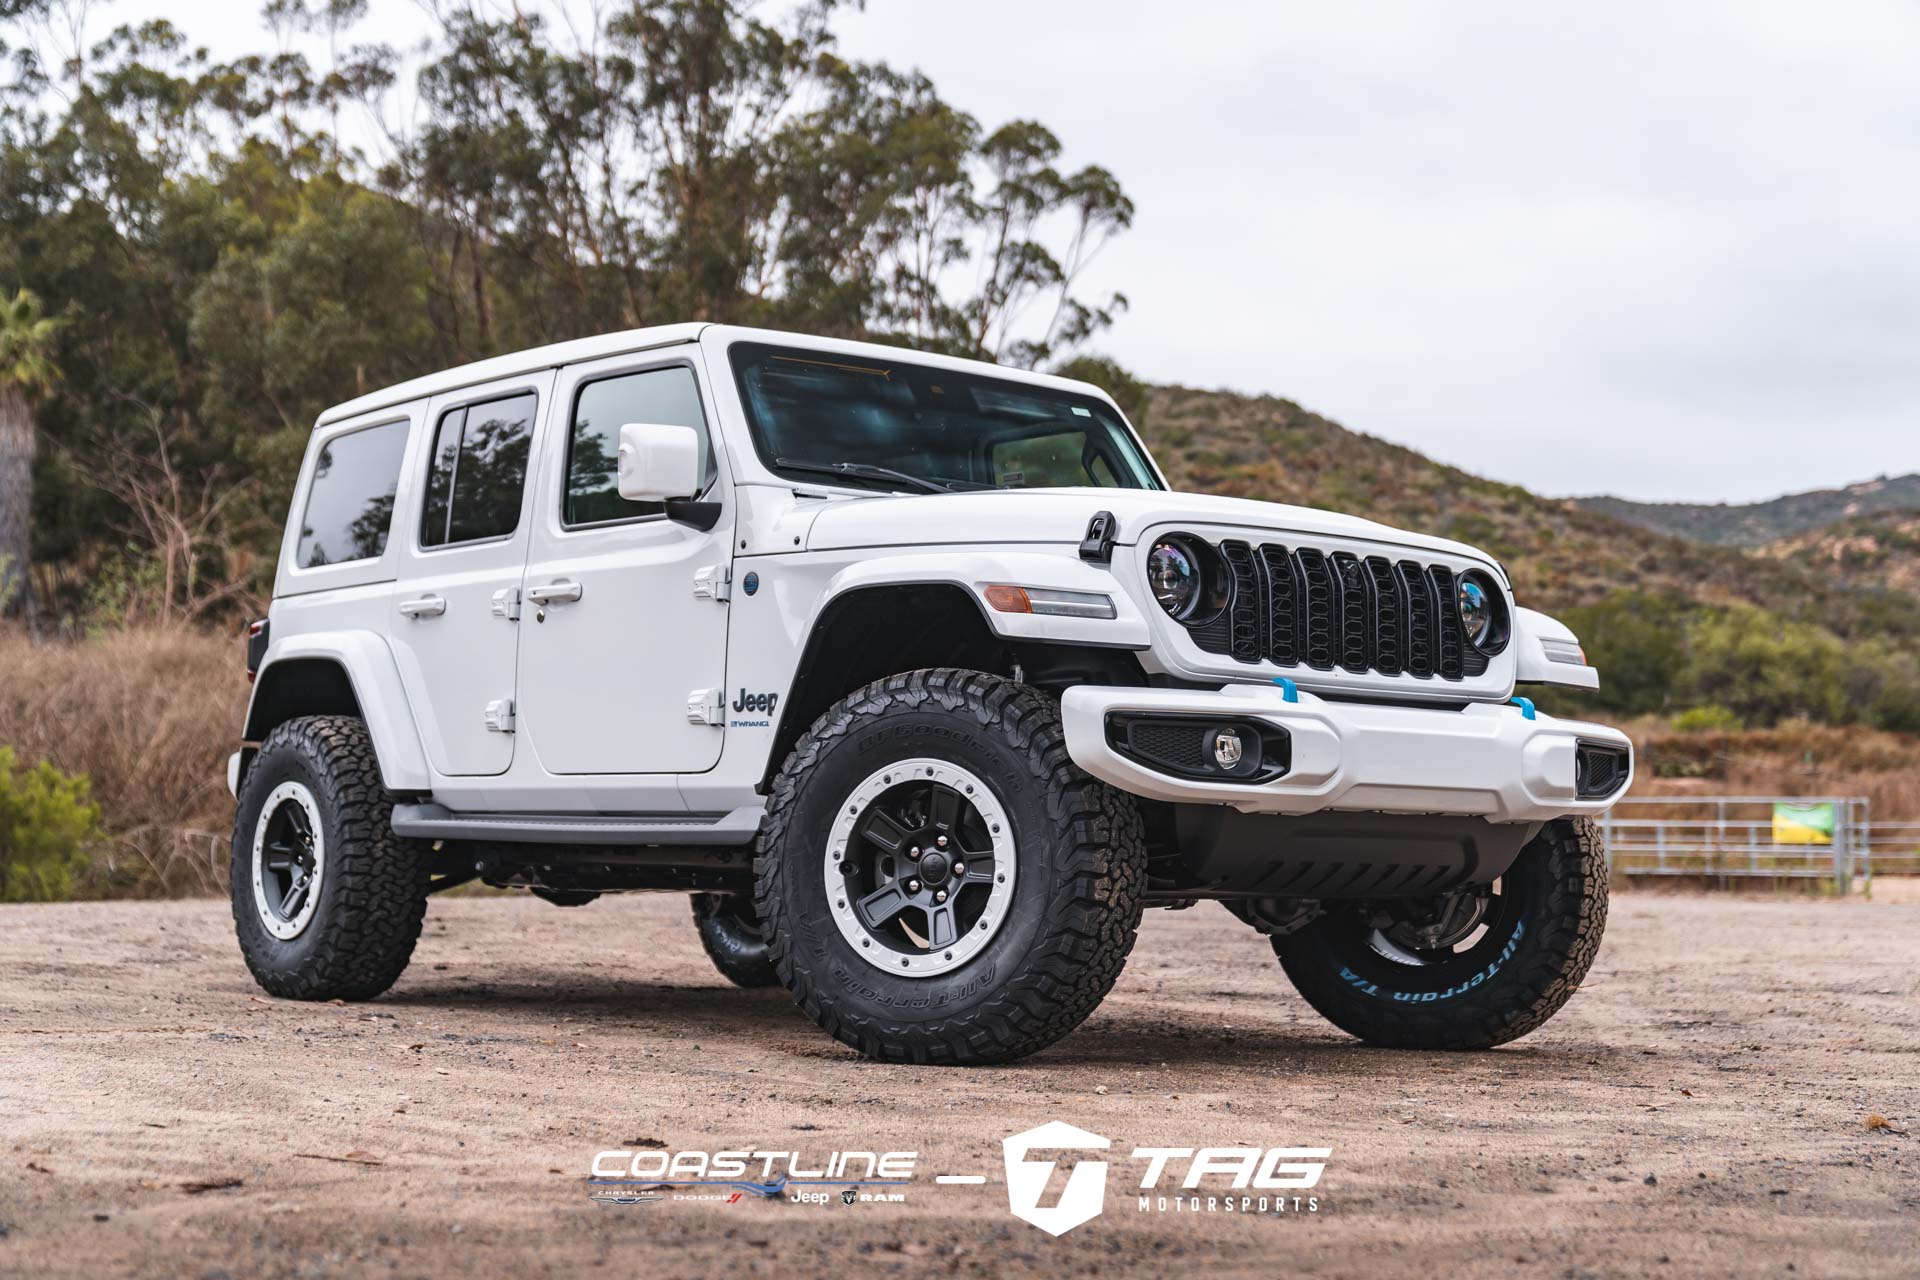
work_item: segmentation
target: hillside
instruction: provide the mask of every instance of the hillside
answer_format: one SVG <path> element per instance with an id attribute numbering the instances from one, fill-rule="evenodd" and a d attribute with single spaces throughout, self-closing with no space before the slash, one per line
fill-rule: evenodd
<path id="1" fill-rule="evenodd" d="M 1839 575 L 1854 583 L 1920 594 L 1920 511 L 1908 510 L 1858 516 L 1769 544 L 1756 554 Z"/>
<path id="2" fill-rule="evenodd" d="M 1889 478 L 1884 477 L 1839 488 L 1791 494 L 1769 501 L 1743 505 L 1671 503 L 1643 503 L 1605 496 L 1575 499 L 1582 508 L 1650 529 L 1713 545 L 1758 548 L 1846 520 L 1891 511 L 1920 512 L 1920 473 Z"/>
<path id="3" fill-rule="evenodd" d="M 1552 612 L 1593 603 L 1620 591 L 1681 598 L 1698 606 L 1748 604 L 1852 638 L 1882 637 L 1907 641 L 1920 631 L 1920 598 L 1872 581 L 1817 571 L 1805 558 L 1756 556 L 1732 547 L 1707 545 L 1632 524 L 1575 501 L 1550 499 L 1439 464 L 1410 449 L 1354 432 L 1284 399 L 1169 386 L 1150 388 L 1145 434 L 1176 487 L 1339 510 L 1471 543 L 1495 553 L 1507 565 L 1523 602 Z"/>

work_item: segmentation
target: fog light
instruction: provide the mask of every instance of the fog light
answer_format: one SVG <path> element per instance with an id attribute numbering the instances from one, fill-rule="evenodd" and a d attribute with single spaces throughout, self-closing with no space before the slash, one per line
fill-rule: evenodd
<path id="1" fill-rule="evenodd" d="M 1214 732 L 1212 747 L 1213 757 L 1221 769 L 1230 771 L 1236 768 L 1243 758 L 1244 752 L 1242 740 L 1238 730 L 1231 728 L 1222 728 Z"/>

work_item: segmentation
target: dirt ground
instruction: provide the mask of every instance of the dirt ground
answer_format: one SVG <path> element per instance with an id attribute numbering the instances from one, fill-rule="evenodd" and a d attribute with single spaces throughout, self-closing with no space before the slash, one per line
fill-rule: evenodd
<path id="1" fill-rule="evenodd" d="M 282 1276 L 1139 1274 L 1916 1276 L 1920 1261 L 1920 899 L 1889 887 L 1867 902 L 1618 894 L 1604 948 L 1584 990 L 1541 1033 L 1491 1054 L 1447 1055 L 1367 1050 L 1326 1025 L 1289 989 L 1263 941 L 1215 906 L 1151 914 L 1121 985 L 1081 1031 L 1039 1057 L 1008 1069 L 934 1070 L 865 1064 L 816 1031 L 779 991 L 741 992 L 723 984 L 701 954 L 681 898 L 627 898 L 564 911 L 524 897 L 436 900 L 411 970 L 385 999 L 359 1006 L 282 1003 L 259 995 L 239 961 L 224 902 L 0 907 L 0 1275 Z M 1117 1160 L 1103 1215 L 1057 1240 L 1009 1214 L 1000 1139 L 1057 1118 L 1131 1146 L 1330 1146 L 1316 1212 L 1141 1211 Z M 920 1151 L 919 1176 L 900 1203 L 595 1203 L 587 1178 L 594 1151 L 632 1147 Z M 943 1171 L 986 1173 L 985 1186 L 934 1186 Z"/>

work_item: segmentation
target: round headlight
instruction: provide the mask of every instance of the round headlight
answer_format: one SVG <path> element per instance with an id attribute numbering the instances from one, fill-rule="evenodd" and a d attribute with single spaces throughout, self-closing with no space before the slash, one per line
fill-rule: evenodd
<path id="1" fill-rule="evenodd" d="M 1498 588 L 1488 576 L 1474 569 L 1460 575 L 1457 588 L 1457 607 L 1463 630 L 1469 643 L 1487 655 L 1497 654 L 1504 649 L 1508 636 L 1507 610 Z"/>
<path id="2" fill-rule="evenodd" d="M 1172 540 L 1161 540 L 1150 549 L 1147 565 L 1147 575 L 1152 593 L 1163 609 L 1176 620 L 1183 620 L 1192 614 L 1201 594 L 1201 570 L 1194 554 L 1182 543 Z"/>
<path id="3" fill-rule="evenodd" d="M 1468 639 L 1477 647 L 1484 642 L 1492 628 L 1492 610 L 1485 588 L 1472 578 L 1463 576 L 1458 582 L 1459 614 Z"/>

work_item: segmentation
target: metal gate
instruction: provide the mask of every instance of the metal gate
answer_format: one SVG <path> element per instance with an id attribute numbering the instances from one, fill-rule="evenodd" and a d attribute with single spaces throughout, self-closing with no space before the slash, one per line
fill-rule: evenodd
<path id="1" fill-rule="evenodd" d="M 1720 797 L 1631 797 L 1620 800 L 1601 819 L 1611 867 L 1625 875 L 1828 879 L 1841 894 L 1849 891 L 1856 877 L 1920 871 L 1920 824 L 1873 824 L 1865 797 L 1728 796 Z M 1831 843 L 1797 843 L 1776 838 L 1775 805 L 1833 805 Z"/>

